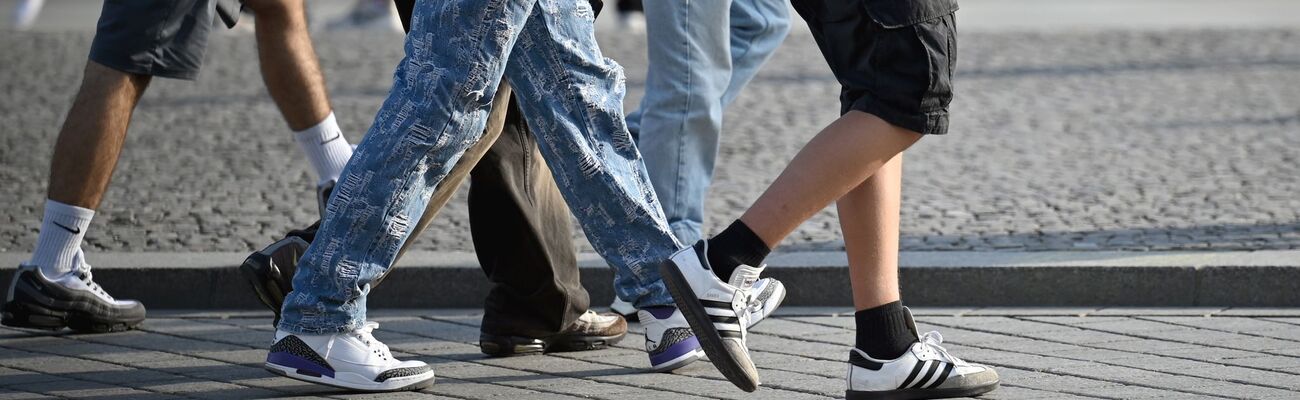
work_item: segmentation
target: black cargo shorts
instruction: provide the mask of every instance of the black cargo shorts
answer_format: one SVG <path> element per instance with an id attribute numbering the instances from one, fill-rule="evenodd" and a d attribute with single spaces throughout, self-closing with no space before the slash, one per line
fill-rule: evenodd
<path id="1" fill-rule="evenodd" d="M 836 78 L 841 84 L 841 114 L 856 110 L 875 115 L 896 126 L 924 134 L 946 134 L 948 126 L 948 107 L 953 96 L 952 79 L 956 54 L 955 11 L 959 8 L 955 0 L 792 0 L 794 8 L 806 20 L 819 47 Z"/>

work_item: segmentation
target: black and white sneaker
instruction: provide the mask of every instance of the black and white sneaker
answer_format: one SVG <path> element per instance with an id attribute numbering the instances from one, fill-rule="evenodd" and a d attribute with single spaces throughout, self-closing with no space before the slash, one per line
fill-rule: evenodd
<path id="1" fill-rule="evenodd" d="M 850 400 L 894 400 L 927 399 L 974 396 L 997 389 L 1000 376 L 989 366 L 966 362 L 952 355 L 942 346 L 942 337 L 938 332 L 932 331 L 920 336 L 907 352 L 894 360 L 878 360 L 855 348 L 850 351 L 846 398 Z M 906 316 L 914 334 L 916 330 L 909 311 Z"/>
<path id="2" fill-rule="evenodd" d="M 411 360 L 405 361 L 398 360 L 392 356 L 387 346 L 373 337 L 372 333 L 379 325 L 369 321 L 360 328 L 350 332 L 316 335 L 292 334 L 278 329 L 264 367 L 272 373 L 303 381 L 361 391 L 386 391 L 417 390 L 433 385 L 435 377 L 433 369 L 423 362 Z"/>
<path id="3" fill-rule="evenodd" d="M 104 333 L 129 330 L 137 326 L 145 319 L 146 311 L 142 304 L 133 300 L 116 300 L 93 281 L 89 266 L 82 261 L 82 256 L 79 252 L 74 261 L 78 267 L 71 272 L 52 279 L 48 278 L 36 266 L 20 266 L 14 274 L 0 319 L 4 326 L 57 330 L 66 327 L 78 332 Z"/>
<path id="4" fill-rule="evenodd" d="M 758 373 L 750 357 L 746 344 L 747 329 L 750 324 L 750 292 L 721 281 L 707 265 L 707 242 L 702 240 L 692 247 L 680 250 L 660 266 L 660 272 L 670 293 L 711 361 L 729 381 L 747 392 L 755 391 L 761 383 Z"/>

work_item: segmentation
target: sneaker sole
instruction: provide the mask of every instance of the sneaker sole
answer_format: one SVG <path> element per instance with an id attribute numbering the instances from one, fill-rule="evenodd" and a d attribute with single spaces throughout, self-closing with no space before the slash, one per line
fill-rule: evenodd
<path id="1" fill-rule="evenodd" d="M 604 349 L 614 345 L 621 341 L 626 335 L 626 333 L 612 336 L 560 336 L 547 340 L 513 336 L 481 334 L 480 339 L 480 349 L 484 354 L 494 357 L 508 357 L 547 353 L 590 351 Z"/>
<path id="2" fill-rule="evenodd" d="M 659 365 L 652 365 L 649 371 L 656 372 L 669 372 L 679 369 L 697 361 L 705 358 L 706 355 L 701 349 L 684 355 L 678 358 Z"/>
<path id="3" fill-rule="evenodd" d="M 480 334 L 480 349 L 482 353 L 492 357 L 508 357 L 540 354 L 544 352 L 546 346 L 544 342 L 539 339 L 502 335 Z"/>
<path id="4" fill-rule="evenodd" d="M 933 399 L 975 396 L 989 392 L 999 387 L 999 382 L 994 382 L 990 384 L 968 388 L 922 389 L 903 389 L 888 391 L 846 391 L 846 400 L 910 400 Z"/>
<path id="5" fill-rule="evenodd" d="M 599 350 L 615 345 L 625 337 L 627 333 L 623 333 L 618 335 L 604 336 L 559 335 L 548 340 L 545 353 L 573 352 Z"/>
<path id="6" fill-rule="evenodd" d="M 721 373 L 734 385 L 747 392 L 756 391 L 759 385 L 759 377 L 746 371 L 737 355 L 731 353 L 726 346 L 690 285 L 672 261 L 667 261 L 659 267 L 661 275 L 675 303 L 692 329 L 708 357 Z M 742 355 L 749 365 L 753 365 L 747 353 Z"/>
<path id="7" fill-rule="evenodd" d="M 0 324 L 11 327 L 48 330 L 58 330 L 67 327 L 78 333 L 103 333 L 127 331 L 136 327 L 143 322 L 143 318 L 136 320 L 116 320 L 104 319 L 92 314 L 78 311 L 66 311 L 51 309 L 33 303 L 22 303 L 14 301 L 6 303 L 0 316 Z"/>
<path id="8" fill-rule="evenodd" d="M 348 385 L 350 384 L 331 378 L 319 377 L 297 373 L 295 369 L 268 362 L 264 364 L 264 368 L 271 373 L 288 378 L 306 382 L 355 391 L 376 392 L 390 392 L 420 390 L 433 385 L 436 378 L 431 372 L 429 377 L 425 379 L 398 387 L 387 388 L 377 381 L 374 386 Z"/>

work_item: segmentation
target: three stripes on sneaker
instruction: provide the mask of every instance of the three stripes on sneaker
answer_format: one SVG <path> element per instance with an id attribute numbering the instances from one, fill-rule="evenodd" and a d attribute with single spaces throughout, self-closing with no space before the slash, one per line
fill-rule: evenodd
<path id="1" fill-rule="evenodd" d="M 732 303 L 706 300 L 700 300 L 707 314 L 721 337 L 726 338 L 742 338 L 742 329 L 739 318 L 732 308 Z"/>

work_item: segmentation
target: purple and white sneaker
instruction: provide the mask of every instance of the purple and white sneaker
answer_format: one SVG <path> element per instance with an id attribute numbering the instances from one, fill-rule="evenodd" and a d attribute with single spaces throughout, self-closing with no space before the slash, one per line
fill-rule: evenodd
<path id="1" fill-rule="evenodd" d="M 371 333 L 379 325 L 369 321 L 360 328 L 350 332 L 318 335 L 292 334 L 278 329 L 264 368 L 270 372 L 297 380 L 354 390 L 376 392 L 414 390 L 425 388 L 433 384 L 435 377 L 432 368 L 420 361 L 401 361 L 394 358 L 386 345 L 374 338 Z"/>
<path id="2" fill-rule="evenodd" d="M 643 308 L 637 311 L 640 322 L 645 331 L 646 349 L 649 356 L 652 371 L 663 372 L 674 370 L 703 358 L 705 354 L 698 341 L 681 312 L 674 307 L 665 306 Z"/>

